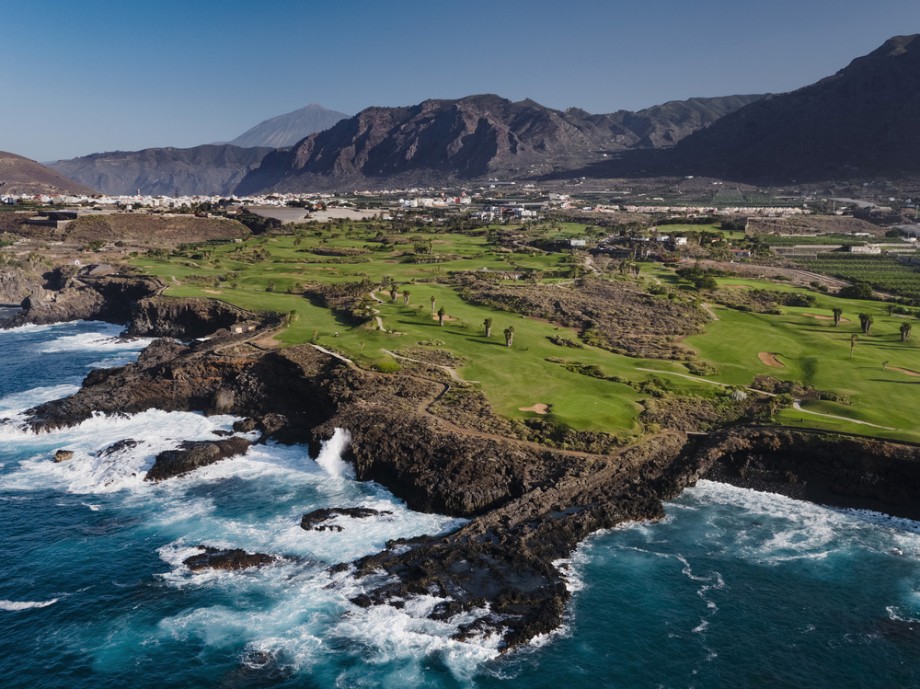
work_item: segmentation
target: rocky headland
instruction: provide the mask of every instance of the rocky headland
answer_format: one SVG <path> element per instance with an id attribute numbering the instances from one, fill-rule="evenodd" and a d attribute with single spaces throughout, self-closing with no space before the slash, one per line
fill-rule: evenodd
<path id="1" fill-rule="evenodd" d="M 439 619 L 468 615 L 456 637 L 499 636 L 502 649 L 509 649 L 560 626 L 569 594 L 561 564 L 589 534 L 627 521 L 657 519 L 664 515 L 663 502 L 703 477 L 835 505 L 869 508 L 912 518 L 920 517 L 915 498 L 920 487 L 920 447 L 891 442 L 770 427 L 738 426 L 695 436 L 668 429 L 607 455 L 564 450 L 484 431 L 482 425 L 438 416 L 436 402 L 447 384 L 411 368 L 391 375 L 366 371 L 309 345 L 267 351 L 252 343 L 253 334 L 224 334 L 188 344 L 170 339 L 155 340 L 130 366 L 92 371 L 76 395 L 34 407 L 27 420 L 35 430 L 77 424 L 95 413 L 132 413 L 152 408 L 234 414 L 244 418 L 234 429 L 287 443 L 308 443 L 313 452 L 340 427 L 349 430 L 352 439 L 346 458 L 352 462 L 358 479 L 379 481 L 412 508 L 466 518 L 470 521 L 453 533 L 392 542 L 385 551 L 339 567 L 367 580 L 369 589 L 352 600 L 360 606 L 401 605 L 415 595 L 433 595 L 445 599 L 430 614 Z M 105 306 L 92 310 L 129 324 L 129 333 L 205 338 L 204 330 L 260 320 L 244 312 L 226 310 L 206 300 L 179 301 L 156 296 L 156 284 L 113 277 L 108 286 L 80 281 L 76 291 L 94 290 Z M 159 481 L 247 451 L 250 440 L 235 436 L 216 441 L 189 443 L 159 456 L 146 478 Z M 336 516 L 363 518 L 370 515 L 345 507 L 303 515 L 305 529 L 329 527 Z M 262 564 L 229 550 L 230 563 Z M 128 295 L 140 294 L 140 302 L 125 308 Z M 270 317 L 259 324 L 262 329 L 278 325 Z M 47 312 L 26 308 L 24 318 Z"/>

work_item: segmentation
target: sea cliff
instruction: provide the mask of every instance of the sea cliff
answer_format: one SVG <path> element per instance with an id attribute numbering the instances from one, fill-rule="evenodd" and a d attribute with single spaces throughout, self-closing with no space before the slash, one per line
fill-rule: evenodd
<path id="1" fill-rule="evenodd" d="M 430 616 L 443 619 L 464 611 L 471 619 L 459 629 L 457 636 L 498 635 L 505 650 L 559 627 L 570 594 L 560 565 L 589 534 L 628 521 L 657 519 L 664 515 L 662 503 L 703 477 L 842 506 L 865 507 L 916 518 L 915 496 L 920 485 L 920 447 L 875 440 L 764 427 L 738 427 L 693 437 L 668 429 L 608 455 L 560 450 L 517 439 L 498 436 L 439 417 L 431 408 L 446 384 L 410 371 L 387 374 L 365 371 L 310 345 L 267 351 L 253 344 L 254 333 L 234 335 L 225 329 L 239 322 L 260 322 L 263 329 L 278 323 L 208 300 L 179 301 L 156 296 L 157 285 L 116 276 L 72 287 L 78 294 L 92 289 L 90 313 L 123 320 L 129 333 L 211 338 L 187 344 L 169 339 L 155 340 L 131 366 L 93 371 L 74 396 L 40 405 L 28 412 L 28 423 L 36 430 L 77 424 L 95 413 L 130 413 L 155 408 L 239 415 L 239 431 L 257 431 L 261 440 L 307 443 L 315 450 L 340 427 L 351 432 L 349 455 L 358 479 L 378 481 L 414 509 L 468 518 L 470 522 L 451 534 L 390 543 L 387 550 L 344 567 L 358 577 L 385 572 L 391 577 L 352 599 L 357 605 L 402 605 L 414 595 L 437 595 L 450 601 L 433 609 Z M 238 437 L 210 443 L 190 443 L 159 458 L 147 478 L 161 481 L 244 451 L 249 443 Z M 18 321 L 51 317 L 49 310 L 28 304 Z M 76 303 L 78 296 L 63 296 L 60 303 Z"/>

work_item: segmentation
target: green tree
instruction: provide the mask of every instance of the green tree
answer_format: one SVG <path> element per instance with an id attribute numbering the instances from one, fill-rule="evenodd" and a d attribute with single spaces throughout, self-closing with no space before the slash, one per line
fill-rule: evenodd
<path id="1" fill-rule="evenodd" d="M 833 315 L 834 327 L 838 326 L 841 320 L 843 311 L 841 307 L 834 307 L 832 310 Z"/>
<path id="2" fill-rule="evenodd" d="M 405 306 L 409 305 L 410 296 L 410 292 L 408 290 L 404 290 L 402 294 L 403 298 L 403 302 Z"/>
<path id="3" fill-rule="evenodd" d="M 509 325 L 503 332 L 505 339 L 507 347 L 512 347 L 514 334 L 514 327 Z"/>
<path id="4" fill-rule="evenodd" d="M 485 337 L 490 338 L 493 325 L 493 319 L 490 317 L 485 319 L 483 324 L 484 326 Z"/>
<path id="5" fill-rule="evenodd" d="M 861 313 L 859 316 L 860 323 L 862 332 L 865 334 L 869 334 L 872 325 L 874 321 L 873 317 L 869 314 Z"/>
<path id="6" fill-rule="evenodd" d="M 439 322 L 439 326 L 443 326 L 444 320 L 446 313 L 445 309 L 442 307 L 438 310 L 437 314 Z"/>
<path id="7" fill-rule="evenodd" d="M 906 342 L 910 336 L 912 327 L 909 322 L 903 322 L 900 327 L 901 342 Z"/>
<path id="8" fill-rule="evenodd" d="M 391 299 L 391 303 L 395 303 L 397 295 L 398 295 L 398 291 L 395 285 L 396 284 L 392 285 L 391 285 L 389 293 Z"/>

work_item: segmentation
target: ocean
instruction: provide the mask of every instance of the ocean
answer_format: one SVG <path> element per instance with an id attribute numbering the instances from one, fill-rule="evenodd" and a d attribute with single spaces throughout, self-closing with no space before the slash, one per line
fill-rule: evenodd
<path id="1" fill-rule="evenodd" d="M 472 645 L 449 639 L 460 620 L 433 622 L 423 616 L 439 601 L 423 598 L 399 610 L 387 606 L 363 609 L 348 602 L 365 584 L 328 568 L 380 550 L 389 539 L 451 530 L 462 520 L 413 512 L 380 485 L 357 482 L 340 456 L 349 436 L 342 428 L 314 460 L 304 446 L 259 445 L 242 456 L 157 485 L 142 481 L 156 454 L 187 439 L 209 439 L 230 428 L 235 418 L 150 410 L 133 416 L 95 417 L 78 426 L 37 435 L 21 427 L 22 412 L 39 402 L 71 394 L 91 368 L 129 363 L 148 342 L 117 340 L 118 327 L 99 323 L 77 322 L 0 331 L 0 531 L 0 688 L 237 687 L 411 687 L 566 688 L 920 687 L 920 523 L 852 510 L 837 510 L 705 481 L 668 504 L 664 521 L 628 525 L 592 536 L 563 564 L 573 596 L 564 628 L 521 649 L 501 656 L 488 638 Z M 282 556 L 277 564 L 241 572 L 192 572 L 181 563 L 203 544 Z M 392 513 L 368 519 L 336 518 L 343 531 L 303 531 L 300 515 L 320 507 L 365 506 Z M 75 452 L 72 460 L 54 464 L 51 457 L 58 448 Z M 109 454 L 102 451 L 127 438 L 136 442 Z"/>

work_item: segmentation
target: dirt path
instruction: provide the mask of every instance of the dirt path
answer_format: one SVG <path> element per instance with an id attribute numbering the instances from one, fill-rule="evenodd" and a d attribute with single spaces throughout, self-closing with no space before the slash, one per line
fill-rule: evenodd
<path id="1" fill-rule="evenodd" d="M 793 407 L 796 411 L 832 419 L 840 420 L 852 423 L 890 431 L 896 430 L 895 428 L 882 426 L 868 422 L 855 419 L 848 417 L 830 414 L 808 410 L 801 407 L 800 400 L 794 400 Z"/>
<path id="2" fill-rule="evenodd" d="M 351 368 L 357 370 L 362 370 L 354 361 L 345 356 L 323 347 L 317 344 L 311 344 L 310 346 L 321 352 L 345 363 Z"/>
<path id="3" fill-rule="evenodd" d="M 451 379 L 459 383 L 468 384 L 478 383 L 478 381 L 468 381 L 462 378 L 456 370 L 455 368 L 447 365 L 431 363 L 398 354 L 390 350 L 382 349 L 383 352 L 397 359 L 400 359 L 427 366 L 431 366 L 445 371 Z"/>
<path id="4" fill-rule="evenodd" d="M 720 320 L 719 316 L 716 313 L 714 308 L 712 304 L 704 302 L 700 304 L 703 309 L 711 316 L 712 320 L 716 322 Z"/>
<path id="5" fill-rule="evenodd" d="M 898 430 L 893 428 L 882 426 L 868 422 L 847 417 L 808 410 L 801 407 L 801 400 L 797 399 L 793 401 L 793 408 L 800 412 L 822 417 L 849 422 L 860 425 L 886 430 Z M 692 375 L 644 368 L 637 368 L 637 370 L 667 375 L 671 375 L 722 387 L 731 387 L 730 385 L 716 381 L 712 381 Z M 751 388 L 745 388 L 747 391 L 769 397 L 776 397 L 776 394 Z"/>

